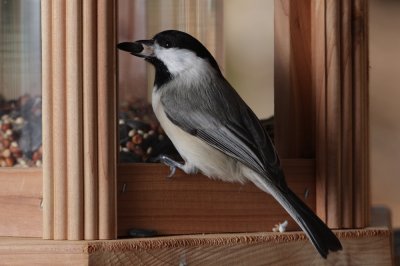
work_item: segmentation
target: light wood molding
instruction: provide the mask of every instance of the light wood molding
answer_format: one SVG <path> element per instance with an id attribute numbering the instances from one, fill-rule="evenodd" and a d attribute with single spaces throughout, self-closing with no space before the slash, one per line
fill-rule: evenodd
<path id="1" fill-rule="evenodd" d="M 368 30 L 368 0 L 354 0 L 352 4 L 352 37 L 351 41 L 352 45 L 353 71 L 353 108 L 354 112 L 353 117 L 353 125 L 354 123 L 353 136 L 354 141 L 353 148 L 353 159 L 354 165 L 353 169 L 354 183 L 354 200 L 353 207 L 355 215 L 354 220 L 354 227 L 363 227 L 369 224 L 370 216 L 370 201 L 369 197 L 370 193 L 369 184 L 369 115 L 369 65 Z"/>
<path id="2" fill-rule="evenodd" d="M 96 0 L 85 0 L 83 3 L 83 54 L 87 56 L 83 56 L 83 87 L 85 88 L 83 91 L 83 110 L 84 127 L 83 131 L 84 159 L 85 160 L 84 169 L 84 239 L 98 239 L 99 235 L 99 229 L 98 214 L 99 210 L 98 199 L 99 195 L 98 188 L 98 145 L 93 145 L 93 143 L 98 143 L 98 117 L 97 102 L 98 98 L 97 91 L 97 47 L 96 43 L 97 39 L 97 31 L 95 30 L 97 26 L 97 13 L 92 11 L 98 6 Z"/>
<path id="3" fill-rule="evenodd" d="M 116 235 L 116 146 L 116 97 L 115 34 L 116 14 L 115 1 L 95 0 L 90 1 L 74 0 L 60 0 L 54 1 L 42 0 L 42 25 L 43 99 L 44 118 L 43 122 L 44 140 L 44 156 L 43 177 L 44 204 L 43 235 L 44 239 L 114 239 Z"/>
<path id="4" fill-rule="evenodd" d="M 366 0 L 339 1 L 329 0 L 275 0 L 275 90 L 276 144 L 278 152 L 283 158 L 316 158 L 316 188 L 317 196 L 316 207 L 318 215 L 332 228 L 358 228 L 368 226 L 369 215 L 368 184 L 368 167 L 369 163 L 368 144 L 368 19 Z"/>
<path id="5" fill-rule="evenodd" d="M 317 203 L 318 213 L 325 218 L 329 226 L 335 228 L 361 228 L 367 226 L 369 222 L 368 184 L 369 180 L 368 171 L 369 160 L 368 149 L 368 67 L 367 34 L 368 24 L 367 5 L 368 1 L 363 0 L 345 1 L 316 1 L 314 5 L 313 16 L 313 28 L 312 43 L 313 51 L 319 51 L 314 54 L 313 59 L 314 68 L 313 73 L 314 77 L 313 88 L 316 92 L 316 111 L 318 115 L 316 129 Z"/>
<path id="6" fill-rule="evenodd" d="M 98 47 L 97 51 L 98 99 L 98 176 L 99 197 L 98 199 L 99 209 L 99 239 L 111 239 L 116 238 L 117 224 L 116 192 L 117 156 L 118 152 L 117 145 L 117 106 L 116 99 L 118 98 L 116 92 L 116 28 L 116 0 L 97 0 L 97 24 L 98 28 L 97 33 L 97 43 Z"/>
<path id="7" fill-rule="evenodd" d="M 326 173 L 326 184 L 327 188 L 325 194 L 327 205 L 326 223 L 333 228 L 340 228 L 341 220 L 341 169 L 342 131 L 341 123 L 342 119 L 341 113 L 342 104 L 341 100 L 342 96 L 341 85 L 341 57 L 340 14 L 340 1 L 332 0 L 327 0 L 325 4 L 325 22 L 326 26 L 325 33 L 325 54 L 326 58 L 325 75 L 325 97 L 324 102 L 325 106 L 325 120 L 323 125 L 326 129 L 325 134 L 325 138 L 321 141 L 325 141 L 326 145 L 325 154 L 326 152 L 326 169 L 329 169 Z M 315 74 L 319 75 L 322 73 L 318 72 Z"/>
<path id="8" fill-rule="evenodd" d="M 53 114 L 52 109 L 53 103 L 52 72 L 52 58 L 51 54 L 45 53 L 42 52 L 42 107 L 43 121 L 46 121 L 42 127 L 43 136 L 42 137 L 44 154 L 43 152 L 43 163 L 42 167 L 43 171 L 43 195 L 45 195 L 46 200 L 43 201 L 43 239 L 52 239 L 54 236 L 53 224 L 54 214 L 54 188 L 52 156 L 53 146 Z M 41 13 L 42 47 L 42 51 L 51 51 L 51 20 L 52 22 L 51 13 L 52 15 L 50 1 L 41 1 Z"/>
<path id="9" fill-rule="evenodd" d="M 353 83 L 353 64 L 352 51 L 353 47 L 350 41 L 352 37 L 352 3 L 349 1 L 342 1 L 342 12 L 340 24 L 341 36 L 341 60 L 342 70 L 341 68 L 343 114 L 350 114 L 354 111 L 352 105 L 353 99 L 353 93 L 352 89 Z M 353 178 L 346 178 L 353 176 L 353 157 L 354 153 L 352 145 L 355 136 L 352 134 L 342 134 L 342 148 L 341 155 L 342 159 L 341 173 L 345 178 L 342 178 L 341 189 L 343 192 L 341 198 L 341 219 L 342 227 L 347 228 L 351 228 L 353 225 L 353 214 L 355 210 L 353 202 L 353 198 L 354 182 Z M 342 123 L 342 132 L 352 132 L 354 119 L 352 115 L 344 115 Z"/>
<path id="10" fill-rule="evenodd" d="M 67 165 L 66 148 L 67 144 L 66 127 L 66 76 L 65 31 L 65 2 L 62 0 L 51 1 L 51 30 L 50 35 L 51 45 L 49 51 L 43 51 L 44 55 L 51 56 L 51 66 L 52 88 L 49 88 L 53 91 L 52 95 L 53 99 L 52 106 L 45 109 L 53 113 L 52 127 L 53 135 L 53 148 L 50 152 L 45 146 L 42 152 L 49 153 L 51 160 L 45 163 L 53 163 L 53 173 L 50 174 L 54 180 L 54 205 L 53 230 L 55 239 L 67 239 Z M 43 127 L 47 127 L 47 121 L 43 121 Z M 46 195 L 44 195 L 44 201 L 47 200 Z"/>
<path id="11" fill-rule="evenodd" d="M 67 221 L 68 225 L 67 232 L 68 232 L 67 239 L 78 240 L 84 238 L 84 207 L 83 186 L 84 182 L 83 173 L 83 80 L 83 57 L 82 32 L 83 28 L 82 11 L 83 8 L 81 0 L 70 0 L 65 2 L 66 16 L 66 99 L 66 110 L 67 118 L 66 129 L 67 137 L 66 135 L 67 145 L 66 149 L 67 159 L 67 211 L 68 217 Z"/>

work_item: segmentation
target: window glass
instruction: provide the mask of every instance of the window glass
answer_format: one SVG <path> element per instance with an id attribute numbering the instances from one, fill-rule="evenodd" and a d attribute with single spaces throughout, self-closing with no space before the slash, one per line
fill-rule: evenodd
<path id="1" fill-rule="evenodd" d="M 32 0 L 28 1 L 20 0 L 1 0 L 0 5 L 0 125 L 0 167 L 23 167 L 40 166 L 42 161 L 42 120 L 41 97 L 41 52 L 40 9 L 40 0 Z"/>
<path id="2" fill-rule="evenodd" d="M 175 29 L 187 32 L 201 41 L 215 57 L 226 78 L 263 121 L 269 132 L 273 133 L 272 127 L 273 105 L 273 15 L 274 9 L 273 0 L 253 0 L 249 1 L 235 0 L 162 0 L 118 0 L 118 42 L 131 41 L 142 39 L 148 39 L 162 30 Z M 175 149 L 159 125 L 153 113 L 151 105 L 151 96 L 154 79 L 154 68 L 141 59 L 131 56 L 127 53 L 119 52 L 118 57 L 119 114 L 120 144 L 120 162 L 151 162 L 160 154 L 168 154 L 177 156 Z"/>

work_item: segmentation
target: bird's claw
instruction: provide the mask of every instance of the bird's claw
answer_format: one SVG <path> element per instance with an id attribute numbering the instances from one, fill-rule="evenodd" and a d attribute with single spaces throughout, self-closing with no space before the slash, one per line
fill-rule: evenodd
<path id="1" fill-rule="evenodd" d="M 167 178 L 170 178 L 175 174 L 176 170 L 176 166 L 170 166 L 169 169 L 170 167 L 170 172 L 167 176 Z"/>
<path id="2" fill-rule="evenodd" d="M 159 155 L 156 160 L 168 166 L 169 166 L 170 172 L 167 176 L 167 178 L 171 178 L 175 173 L 177 168 L 183 169 L 183 165 L 180 163 L 176 161 L 175 161 L 169 157 L 165 155 Z"/>

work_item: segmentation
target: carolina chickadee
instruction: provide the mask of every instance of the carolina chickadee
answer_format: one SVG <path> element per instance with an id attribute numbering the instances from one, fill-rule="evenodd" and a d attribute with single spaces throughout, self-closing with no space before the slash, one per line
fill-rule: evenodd
<path id="1" fill-rule="evenodd" d="M 210 178 L 217 178 L 225 181 L 243 183 L 247 181 L 253 182 L 257 187 L 273 196 L 299 225 L 307 235 L 322 257 L 326 258 L 329 252 L 343 249 L 341 243 L 333 233 L 287 186 L 278 156 L 270 139 L 261 126 L 256 116 L 223 76 L 216 61 L 210 53 L 198 40 L 186 33 L 174 30 L 167 30 L 157 34 L 150 40 L 140 40 L 132 43 L 128 42 L 119 43 L 117 47 L 134 55 L 143 58 L 154 66 L 156 71 L 154 86 L 152 94 L 152 105 L 159 122 L 185 162 L 184 164 L 178 162 L 167 156 L 161 156 L 159 160 L 171 167 L 171 176 L 178 167 L 188 174 L 199 171 Z"/>

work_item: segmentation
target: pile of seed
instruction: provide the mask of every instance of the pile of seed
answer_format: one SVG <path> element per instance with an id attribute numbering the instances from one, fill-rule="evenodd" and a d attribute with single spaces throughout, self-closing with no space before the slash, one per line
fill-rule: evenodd
<path id="1" fill-rule="evenodd" d="M 150 104 L 142 100 L 139 100 L 132 103 L 127 103 L 121 104 L 119 111 L 119 128 L 120 150 L 120 162 L 124 162 L 128 163 L 135 162 L 154 162 L 159 154 L 178 154 L 158 122 L 153 112 Z"/>
<path id="2" fill-rule="evenodd" d="M 42 166 L 42 139 L 41 128 L 42 122 L 41 101 L 41 97 L 32 97 L 28 95 L 24 95 L 16 100 L 5 100 L 0 97 L 0 167 L 23 167 Z"/>

